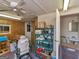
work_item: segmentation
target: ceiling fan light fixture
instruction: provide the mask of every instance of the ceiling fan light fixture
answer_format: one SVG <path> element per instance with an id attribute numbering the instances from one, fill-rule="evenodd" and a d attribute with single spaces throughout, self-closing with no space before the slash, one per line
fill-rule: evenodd
<path id="1" fill-rule="evenodd" d="M 69 1 L 71 0 L 64 0 L 64 5 L 63 10 L 67 10 L 68 9 Z"/>
<path id="2" fill-rule="evenodd" d="M 17 11 L 17 9 L 13 9 L 13 11 Z"/>

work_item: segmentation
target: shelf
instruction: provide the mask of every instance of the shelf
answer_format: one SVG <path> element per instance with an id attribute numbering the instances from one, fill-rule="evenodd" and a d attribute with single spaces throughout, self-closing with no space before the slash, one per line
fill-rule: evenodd
<path id="1" fill-rule="evenodd" d="M 41 30 L 41 34 L 40 32 L 38 32 L 34 35 L 36 35 L 36 39 L 39 38 L 39 40 L 36 40 L 36 48 L 44 48 L 46 50 L 44 51 L 49 51 L 49 52 L 53 50 L 53 42 L 54 36 L 53 38 L 54 34 L 54 28 L 36 28 L 36 32 L 37 30 Z M 41 36 L 43 36 L 44 40 L 41 40 Z M 40 33 L 40 34 L 39 35 L 39 33 Z"/>
<path id="2" fill-rule="evenodd" d="M 4 50 L 0 50 L 0 56 L 1 56 L 11 51 L 8 50 L 10 49 L 2 49 Z"/>
<path id="3" fill-rule="evenodd" d="M 41 43 L 46 44 L 52 44 L 52 42 L 43 40 L 36 40 L 36 41 L 37 44 Z M 38 43 L 38 42 L 39 42 L 40 43 Z"/>
<path id="4" fill-rule="evenodd" d="M 7 36 L 0 36 L 0 56 L 9 52 L 10 52 L 10 50 L 8 46 L 9 46 L 9 41 Z"/>
<path id="5" fill-rule="evenodd" d="M 34 34 L 37 36 L 43 35 L 45 34 Z"/>
<path id="6" fill-rule="evenodd" d="M 44 47 L 49 48 L 53 48 L 53 45 L 48 46 L 50 45 L 41 45 L 37 44 L 37 47 Z"/>
<path id="7" fill-rule="evenodd" d="M 55 28 L 37 28 L 34 30 L 43 30 L 50 29 L 48 30 L 53 29 Z"/>
<path id="8" fill-rule="evenodd" d="M 51 33 L 47 34 L 42 34 L 44 33 L 40 34 L 34 34 L 36 35 L 40 35 L 38 36 L 43 35 L 48 35 L 46 36 L 55 35 L 53 34 L 49 34 Z"/>
<path id="9" fill-rule="evenodd" d="M 48 48 L 43 46 L 38 46 L 35 48 L 43 48 L 48 51 L 54 50 L 52 48 Z"/>

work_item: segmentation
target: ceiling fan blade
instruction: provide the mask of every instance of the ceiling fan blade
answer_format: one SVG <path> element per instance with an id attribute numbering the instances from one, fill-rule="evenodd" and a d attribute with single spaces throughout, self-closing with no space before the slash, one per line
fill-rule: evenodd
<path id="1" fill-rule="evenodd" d="M 6 0 L 3 0 L 5 5 L 9 7 L 10 7 L 10 2 Z"/>
<path id="2" fill-rule="evenodd" d="M 24 0 L 19 0 L 17 3 L 19 4 L 16 6 L 23 6 L 25 4 Z"/>
<path id="3" fill-rule="evenodd" d="M 6 11 L 13 11 L 11 10 L 0 10 L 0 12 L 3 11 L 1 12 Z"/>
<path id="4" fill-rule="evenodd" d="M 22 13 L 21 13 L 20 9 L 16 8 L 16 11 L 13 11 L 17 14 L 15 15 L 21 16 L 24 14 Z"/>

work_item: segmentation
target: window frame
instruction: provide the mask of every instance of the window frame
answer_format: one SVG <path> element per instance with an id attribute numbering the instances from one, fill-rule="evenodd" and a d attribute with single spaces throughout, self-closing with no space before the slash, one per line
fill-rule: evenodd
<path id="1" fill-rule="evenodd" d="M 1 27 L 2 25 L 3 29 L 1 33 L 0 31 L 0 34 L 11 34 L 11 25 L 4 24 L 0 24 Z M 6 26 L 10 27 L 9 28 L 8 32 L 5 32 L 4 28 Z"/>

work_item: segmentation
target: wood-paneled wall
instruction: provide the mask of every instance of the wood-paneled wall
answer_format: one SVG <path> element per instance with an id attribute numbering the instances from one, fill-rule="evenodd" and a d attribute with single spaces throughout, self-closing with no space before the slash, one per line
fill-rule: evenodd
<path id="1" fill-rule="evenodd" d="M 11 25 L 11 34 L 0 34 L 0 36 L 2 36 L 6 35 L 10 38 L 9 39 L 13 40 L 15 37 L 15 35 L 24 35 L 25 33 L 25 23 L 24 22 L 11 20 L 5 19 L 0 19 L 0 24 L 6 24 Z"/>

